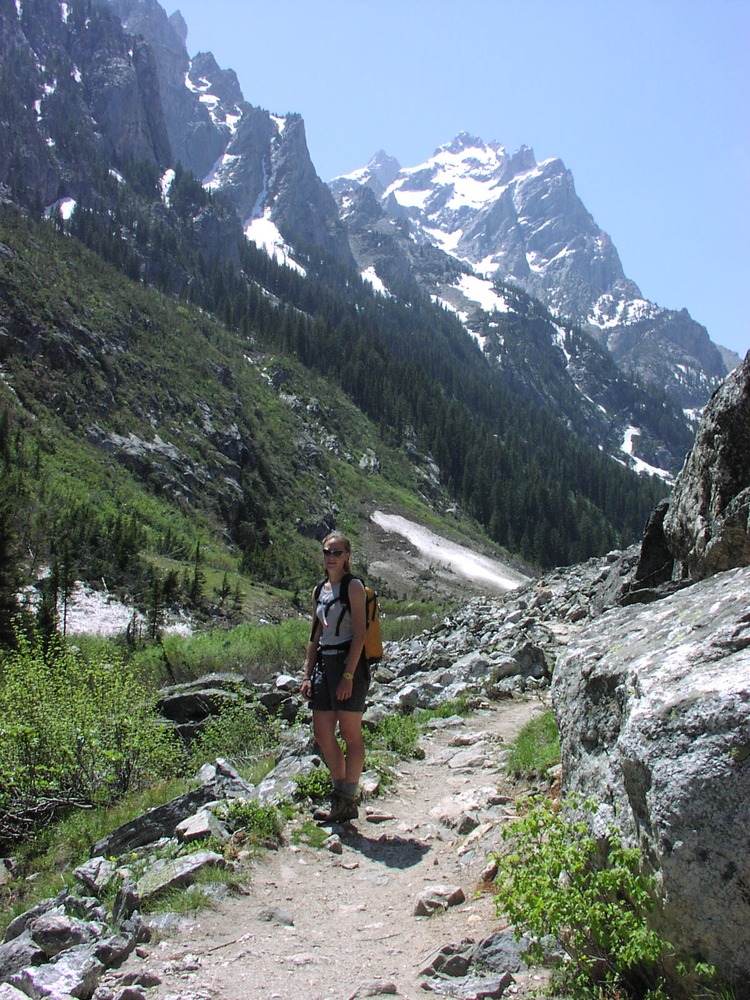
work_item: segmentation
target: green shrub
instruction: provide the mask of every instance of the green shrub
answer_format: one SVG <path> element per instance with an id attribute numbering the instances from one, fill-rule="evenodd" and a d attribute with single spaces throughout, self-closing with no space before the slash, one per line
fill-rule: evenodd
<path id="1" fill-rule="evenodd" d="M 532 799 L 528 811 L 505 829 L 504 836 L 513 842 L 512 852 L 498 858 L 496 907 L 509 917 L 518 935 L 529 935 L 531 957 L 543 959 L 545 938 L 553 937 L 569 956 L 562 979 L 573 997 L 618 996 L 623 989 L 629 995 L 659 997 L 662 962 L 672 947 L 648 926 L 655 899 L 655 882 L 642 871 L 640 851 L 623 846 L 619 833 L 611 827 L 604 842 L 593 836 L 580 810 L 596 812 L 596 805 L 571 797 L 560 806 L 544 799 Z"/>
<path id="2" fill-rule="evenodd" d="M 228 826 L 233 833 L 242 832 L 249 842 L 258 846 L 276 847 L 282 840 L 283 824 L 279 810 L 273 805 L 263 805 L 255 801 L 247 801 L 233 800 L 227 808 L 225 817 Z"/>
<path id="3" fill-rule="evenodd" d="M 260 704 L 247 704 L 243 693 L 239 692 L 237 701 L 224 706 L 218 715 L 209 720 L 201 733 L 190 746 L 190 765 L 195 771 L 208 761 L 221 757 L 228 758 L 238 765 L 258 761 L 273 754 L 278 745 L 278 722 L 270 716 Z"/>
<path id="4" fill-rule="evenodd" d="M 103 804 L 159 778 L 176 774 L 182 755 L 175 737 L 158 720 L 154 697 L 122 661 L 116 652 L 99 650 L 87 659 L 57 634 L 46 640 L 33 633 L 17 635 L 17 649 L 4 653 L 0 686 L 0 809 L 10 807 L 17 801 L 34 802 L 43 798 Z"/>
<path id="5" fill-rule="evenodd" d="M 317 767 L 308 774 L 300 776 L 297 780 L 297 796 L 303 799 L 308 798 L 314 802 L 320 802 L 326 800 L 330 795 L 332 788 L 330 774 L 326 767 Z"/>
<path id="6" fill-rule="evenodd" d="M 532 778 L 546 774 L 548 768 L 560 761 L 560 748 L 559 735 L 553 712 L 549 710 L 532 719 L 523 727 L 515 741 L 512 743 L 506 766 L 509 773 L 517 777 Z"/>
<path id="7" fill-rule="evenodd" d="M 372 728 L 365 730 L 365 743 L 368 750 L 390 752 L 403 759 L 421 759 L 424 755 L 419 745 L 420 728 L 416 716 L 394 713 L 377 722 Z"/>

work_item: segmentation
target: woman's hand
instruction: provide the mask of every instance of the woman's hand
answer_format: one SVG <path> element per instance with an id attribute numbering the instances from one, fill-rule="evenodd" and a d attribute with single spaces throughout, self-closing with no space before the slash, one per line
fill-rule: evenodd
<path id="1" fill-rule="evenodd" d="M 337 688 L 336 697 L 339 701 L 343 701 L 347 700 L 351 697 L 353 688 L 353 678 L 345 679 L 343 676 Z"/>
<path id="2" fill-rule="evenodd" d="M 312 696 L 312 682 L 310 677 L 304 677 L 301 684 L 300 692 L 305 699 L 310 700 Z"/>

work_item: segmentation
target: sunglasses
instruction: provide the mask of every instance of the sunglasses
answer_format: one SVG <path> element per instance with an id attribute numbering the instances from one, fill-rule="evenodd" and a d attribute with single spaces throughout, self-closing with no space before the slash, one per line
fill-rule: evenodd
<path id="1" fill-rule="evenodd" d="M 324 548 L 323 553 L 324 557 L 332 557 L 337 558 L 341 557 L 344 553 L 344 549 L 328 549 Z"/>

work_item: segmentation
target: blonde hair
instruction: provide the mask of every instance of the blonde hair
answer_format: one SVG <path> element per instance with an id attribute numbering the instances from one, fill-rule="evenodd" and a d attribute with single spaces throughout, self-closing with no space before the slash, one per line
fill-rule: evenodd
<path id="1" fill-rule="evenodd" d="M 351 547 L 351 543 L 348 537 L 342 533 L 337 531 L 332 531 L 322 539 L 322 546 L 326 547 L 328 543 L 334 540 L 338 541 L 345 552 L 344 567 L 346 573 L 350 572 Z"/>

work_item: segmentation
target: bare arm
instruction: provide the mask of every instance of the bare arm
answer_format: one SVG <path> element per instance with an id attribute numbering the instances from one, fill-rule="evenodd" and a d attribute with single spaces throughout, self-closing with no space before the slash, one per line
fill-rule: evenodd
<path id="1" fill-rule="evenodd" d="M 346 700 L 351 696 L 353 684 L 353 677 L 360 659 L 364 645 L 366 626 L 366 600 L 364 587 L 360 580 L 352 578 L 349 583 L 348 595 L 353 633 L 344 675 L 337 689 L 336 695 L 339 700 Z"/>

